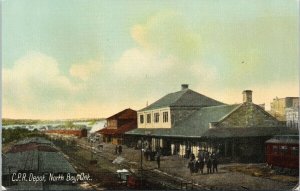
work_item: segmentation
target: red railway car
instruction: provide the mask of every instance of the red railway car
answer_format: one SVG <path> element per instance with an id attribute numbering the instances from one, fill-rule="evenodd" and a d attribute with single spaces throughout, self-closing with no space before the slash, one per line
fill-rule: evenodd
<path id="1" fill-rule="evenodd" d="M 276 136 L 270 139 L 265 142 L 266 148 L 266 160 L 267 164 L 273 167 L 276 167 L 290 169 L 297 169 L 298 171 L 299 165 L 299 136 L 297 135 L 279 135 L 281 136 Z"/>

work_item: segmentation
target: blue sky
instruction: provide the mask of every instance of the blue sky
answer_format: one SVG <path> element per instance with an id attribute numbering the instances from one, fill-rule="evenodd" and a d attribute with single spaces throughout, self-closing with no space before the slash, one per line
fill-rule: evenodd
<path id="1" fill-rule="evenodd" d="M 2 64 L 3 80 L 3 116 L 17 118 L 65 118 L 88 117 L 106 117 L 125 108 L 142 109 L 147 101 L 151 103 L 167 93 L 179 90 L 181 83 L 189 83 L 191 89 L 229 104 L 241 102 L 241 92 L 245 89 L 253 89 L 255 103 L 268 103 L 275 97 L 298 96 L 299 30 L 298 26 L 299 20 L 298 0 L 259 0 L 249 1 L 245 0 L 213 1 L 208 0 L 172 1 L 121 0 L 117 1 L 75 0 L 23 0 L 3 1 L 2 9 L 3 60 Z"/>

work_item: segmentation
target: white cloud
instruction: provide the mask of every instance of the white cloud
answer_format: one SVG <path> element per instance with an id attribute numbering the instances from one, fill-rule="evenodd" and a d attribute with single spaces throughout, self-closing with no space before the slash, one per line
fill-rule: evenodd
<path id="1" fill-rule="evenodd" d="M 76 64 L 72 65 L 70 69 L 70 73 L 71 75 L 80 79 L 86 81 L 95 75 L 99 73 L 100 73 L 101 69 L 101 63 L 98 61 L 94 61 L 92 60 L 88 62 L 83 64 Z"/>
<path id="2" fill-rule="evenodd" d="M 38 115 L 42 113 L 47 113 L 55 112 L 55 110 L 61 111 L 65 109 L 65 100 L 70 100 L 75 93 L 79 90 L 79 87 L 75 86 L 68 78 L 60 73 L 57 61 L 47 55 L 36 52 L 31 52 L 15 62 L 14 66 L 11 68 L 3 68 L 3 92 L 4 116 L 6 116 L 6 111 L 16 112 L 26 114 L 30 113 Z"/>
<path id="3" fill-rule="evenodd" d="M 144 77 L 146 74 L 154 76 L 158 75 L 165 71 L 170 67 L 176 62 L 174 58 L 172 56 L 164 57 L 159 57 L 159 55 L 154 54 L 150 52 L 136 48 L 132 48 L 124 52 L 120 59 L 115 63 L 114 67 L 114 71 L 115 71 L 117 75 L 125 77 L 131 77 L 135 78 L 140 77 Z"/>
<path id="4" fill-rule="evenodd" d="M 131 29 L 131 35 L 139 47 L 163 55 L 171 55 L 178 58 L 182 59 L 185 61 L 199 56 L 200 50 L 200 44 L 201 40 L 200 35 L 187 26 L 181 15 L 173 11 L 163 11 L 165 12 L 160 12 L 147 19 L 145 23 L 141 24 L 134 25 Z"/>
<path id="5" fill-rule="evenodd" d="M 163 11 L 165 12 L 160 12 L 150 17 L 143 23 L 132 26 L 131 31 L 131 36 L 136 43 L 137 46 L 125 50 L 121 56 L 114 65 L 113 69 L 116 73 L 116 75 L 123 77 L 133 77 L 137 78 L 141 77 L 145 77 L 145 75 L 155 76 L 177 72 L 176 70 L 180 70 L 181 73 L 183 68 L 187 67 L 184 65 L 194 62 L 199 56 L 200 36 L 188 28 L 180 16 L 180 15 L 173 11 Z"/>

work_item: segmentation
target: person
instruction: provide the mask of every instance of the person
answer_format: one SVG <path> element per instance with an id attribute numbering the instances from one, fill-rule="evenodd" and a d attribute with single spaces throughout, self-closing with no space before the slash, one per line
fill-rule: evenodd
<path id="1" fill-rule="evenodd" d="M 118 152 L 120 155 L 122 152 L 122 147 L 123 146 L 119 145 Z"/>
<path id="2" fill-rule="evenodd" d="M 191 158 L 191 160 L 195 160 L 195 156 L 192 152 L 190 156 Z"/>
<path id="3" fill-rule="evenodd" d="M 158 167 L 159 170 L 160 167 L 160 152 L 158 151 L 157 150 L 156 159 Z"/>
<path id="4" fill-rule="evenodd" d="M 218 172 L 218 167 L 217 169 L 218 163 L 217 157 L 214 157 L 212 161 L 213 169 L 213 174 L 215 171 Z"/>
<path id="5" fill-rule="evenodd" d="M 200 161 L 198 160 L 196 161 L 195 162 L 195 167 L 194 172 L 197 173 L 198 173 L 198 172 L 200 168 Z"/>
<path id="6" fill-rule="evenodd" d="M 190 158 L 191 150 L 189 147 L 187 147 L 186 152 L 186 157 L 187 159 Z"/>
<path id="7" fill-rule="evenodd" d="M 212 165 L 212 163 L 211 158 L 208 158 L 207 163 L 207 174 L 212 173 L 211 169 Z"/>
<path id="8" fill-rule="evenodd" d="M 118 145 L 116 145 L 115 149 L 115 153 L 117 156 L 118 152 Z"/>
<path id="9" fill-rule="evenodd" d="M 201 174 L 203 174 L 204 164 L 204 159 L 200 159 L 199 167 Z"/>
<path id="10" fill-rule="evenodd" d="M 188 167 L 190 170 L 191 175 L 194 171 L 194 161 L 192 160 L 190 160 L 188 164 Z"/>

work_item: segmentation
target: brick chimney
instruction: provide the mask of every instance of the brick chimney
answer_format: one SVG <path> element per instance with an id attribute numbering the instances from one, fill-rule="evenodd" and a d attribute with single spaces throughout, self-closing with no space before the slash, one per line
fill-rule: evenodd
<path id="1" fill-rule="evenodd" d="M 182 84 L 181 86 L 181 90 L 189 89 L 188 88 L 189 85 L 187 84 Z"/>
<path id="2" fill-rule="evenodd" d="M 244 90 L 243 93 L 243 103 L 251 103 L 252 101 L 252 90 Z"/>

